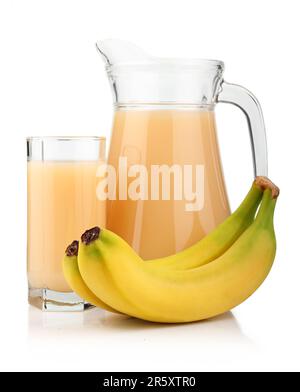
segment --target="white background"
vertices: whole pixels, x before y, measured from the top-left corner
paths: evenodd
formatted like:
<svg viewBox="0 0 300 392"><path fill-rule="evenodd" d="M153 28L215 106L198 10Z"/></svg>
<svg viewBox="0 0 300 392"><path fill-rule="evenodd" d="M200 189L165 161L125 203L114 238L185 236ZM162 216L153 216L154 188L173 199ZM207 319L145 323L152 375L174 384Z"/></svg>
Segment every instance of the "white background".
<svg viewBox="0 0 300 392"><path fill-rule="evenodd" d="M299 96L300 38L299 1L169 0L113 0L109 1L75 0L0 0L0 120L1 138L0 237L1 241L0 280L1 307L0 320L0 370L88 370L97 371L114 370L281 371L300 370L299 354L300 344L299 288L300 284L299 231L299 132ZM280 186L282 191L276 214L276 228L278 240L278 251L275 265L268 279L255 295L231 313L211 321L182 326L159 326L113 316L97 311L80 314L43 314L27 305L26 262L26 162L25 137L31 135L109 135L112 115L111 95L102 62L94 46L95 41L103 38L122 38L132 41L158 56L218 58L226 62L226 81L242 84L256 94L263 108L268 133L270 178ZM252 178L251 157L246 122L242 113L230 105L219 105L217 112L219 134L225 173L232 206L236 206L248 188Z"/></svg>

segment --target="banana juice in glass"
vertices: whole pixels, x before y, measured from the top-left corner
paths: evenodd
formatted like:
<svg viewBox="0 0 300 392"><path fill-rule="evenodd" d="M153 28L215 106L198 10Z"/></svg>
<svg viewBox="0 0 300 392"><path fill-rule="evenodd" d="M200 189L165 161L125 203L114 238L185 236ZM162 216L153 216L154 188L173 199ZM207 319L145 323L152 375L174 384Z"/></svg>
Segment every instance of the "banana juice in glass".
<svg viewBox="0 0 300 392"><path fill-rule="evenodd" d="M93 226L105 226L106 214L106 202L97 199L96 190L98 181L97 170L100 164L104 162L105 150L105 138L73 138L31 138L27 140L28 158L28 248L27 253L29 292L29 302L45 310L73 310L83 310L86 306L82 300L72 293L64 277L62 267L62 259L66 248L73 240L78 239L85 230Z"/></svg>

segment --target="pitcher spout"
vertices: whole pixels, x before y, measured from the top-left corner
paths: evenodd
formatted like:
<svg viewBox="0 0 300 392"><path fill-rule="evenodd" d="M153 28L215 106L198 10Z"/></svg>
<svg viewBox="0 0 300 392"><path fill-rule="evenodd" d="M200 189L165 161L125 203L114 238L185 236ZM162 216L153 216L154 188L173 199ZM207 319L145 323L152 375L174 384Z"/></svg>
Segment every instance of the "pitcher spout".
<svg viewBox="0 0 300 392"><path fill-rule="evenodd" d="M111 39L107 39L96 42L96 46L107 66L122 65L128 64L145 63L151 61L151 57L144 52L141 48L130 42L121 40Z"/></svg>
<svg viewBox="0 0 300 392"><path fill-rule="evenodd" d="M221 61L213 60L189 59L176 59L160 58L149 55L137 46L129 42L120 40L108 39L109 40L98 41L96 45L101 55L105 62L107 72L111 85L115 103L118 106L141 105L149 104L160 105L186 105L209 106L214 104L222 79L224 65Z"/></svg>

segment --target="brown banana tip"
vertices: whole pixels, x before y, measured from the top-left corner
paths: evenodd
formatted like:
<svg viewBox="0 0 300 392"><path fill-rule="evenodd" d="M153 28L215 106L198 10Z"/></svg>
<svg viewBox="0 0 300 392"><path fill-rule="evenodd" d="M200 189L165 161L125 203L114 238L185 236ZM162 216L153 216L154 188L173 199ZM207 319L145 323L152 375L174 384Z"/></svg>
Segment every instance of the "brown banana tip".
<svg viewBox="0 0 300 392"><path fill-rule="evenodd" d="M280 193L280 189L268 178L263 176L257 176L255 180L255 184L261 189L264 191L264 190L268 189L271 191L272 197L272 198L276 200Z"/></svg>
<svg viewBox="0 0 300 392"><path fill-rule="evenodd" d="M99 227L95 227L90 229L86 231L85 231L81 237L81 241L86 245L87 245L94 241L98 239L100 234L101 230Z"/></svg>
<svg viewBox="0 0 300 392"><path fill-rule="evenodd" d="M79 241L76 240L72 242L67 248L65 252L66 256L70 257L74 256L78 256Z"/></svg>

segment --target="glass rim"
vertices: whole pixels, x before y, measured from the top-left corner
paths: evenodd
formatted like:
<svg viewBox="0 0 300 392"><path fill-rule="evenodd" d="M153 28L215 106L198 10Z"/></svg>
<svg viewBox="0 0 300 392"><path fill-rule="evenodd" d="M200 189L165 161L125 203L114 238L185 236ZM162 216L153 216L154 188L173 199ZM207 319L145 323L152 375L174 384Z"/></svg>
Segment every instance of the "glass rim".
<svg viewBox="0 0 300 392"><path fill-rule="evenodd" d="M28 141L81 141L79 140L88 141L106 141L106 137L104 136L30 136L26 137L27 142Z"/></svg>

